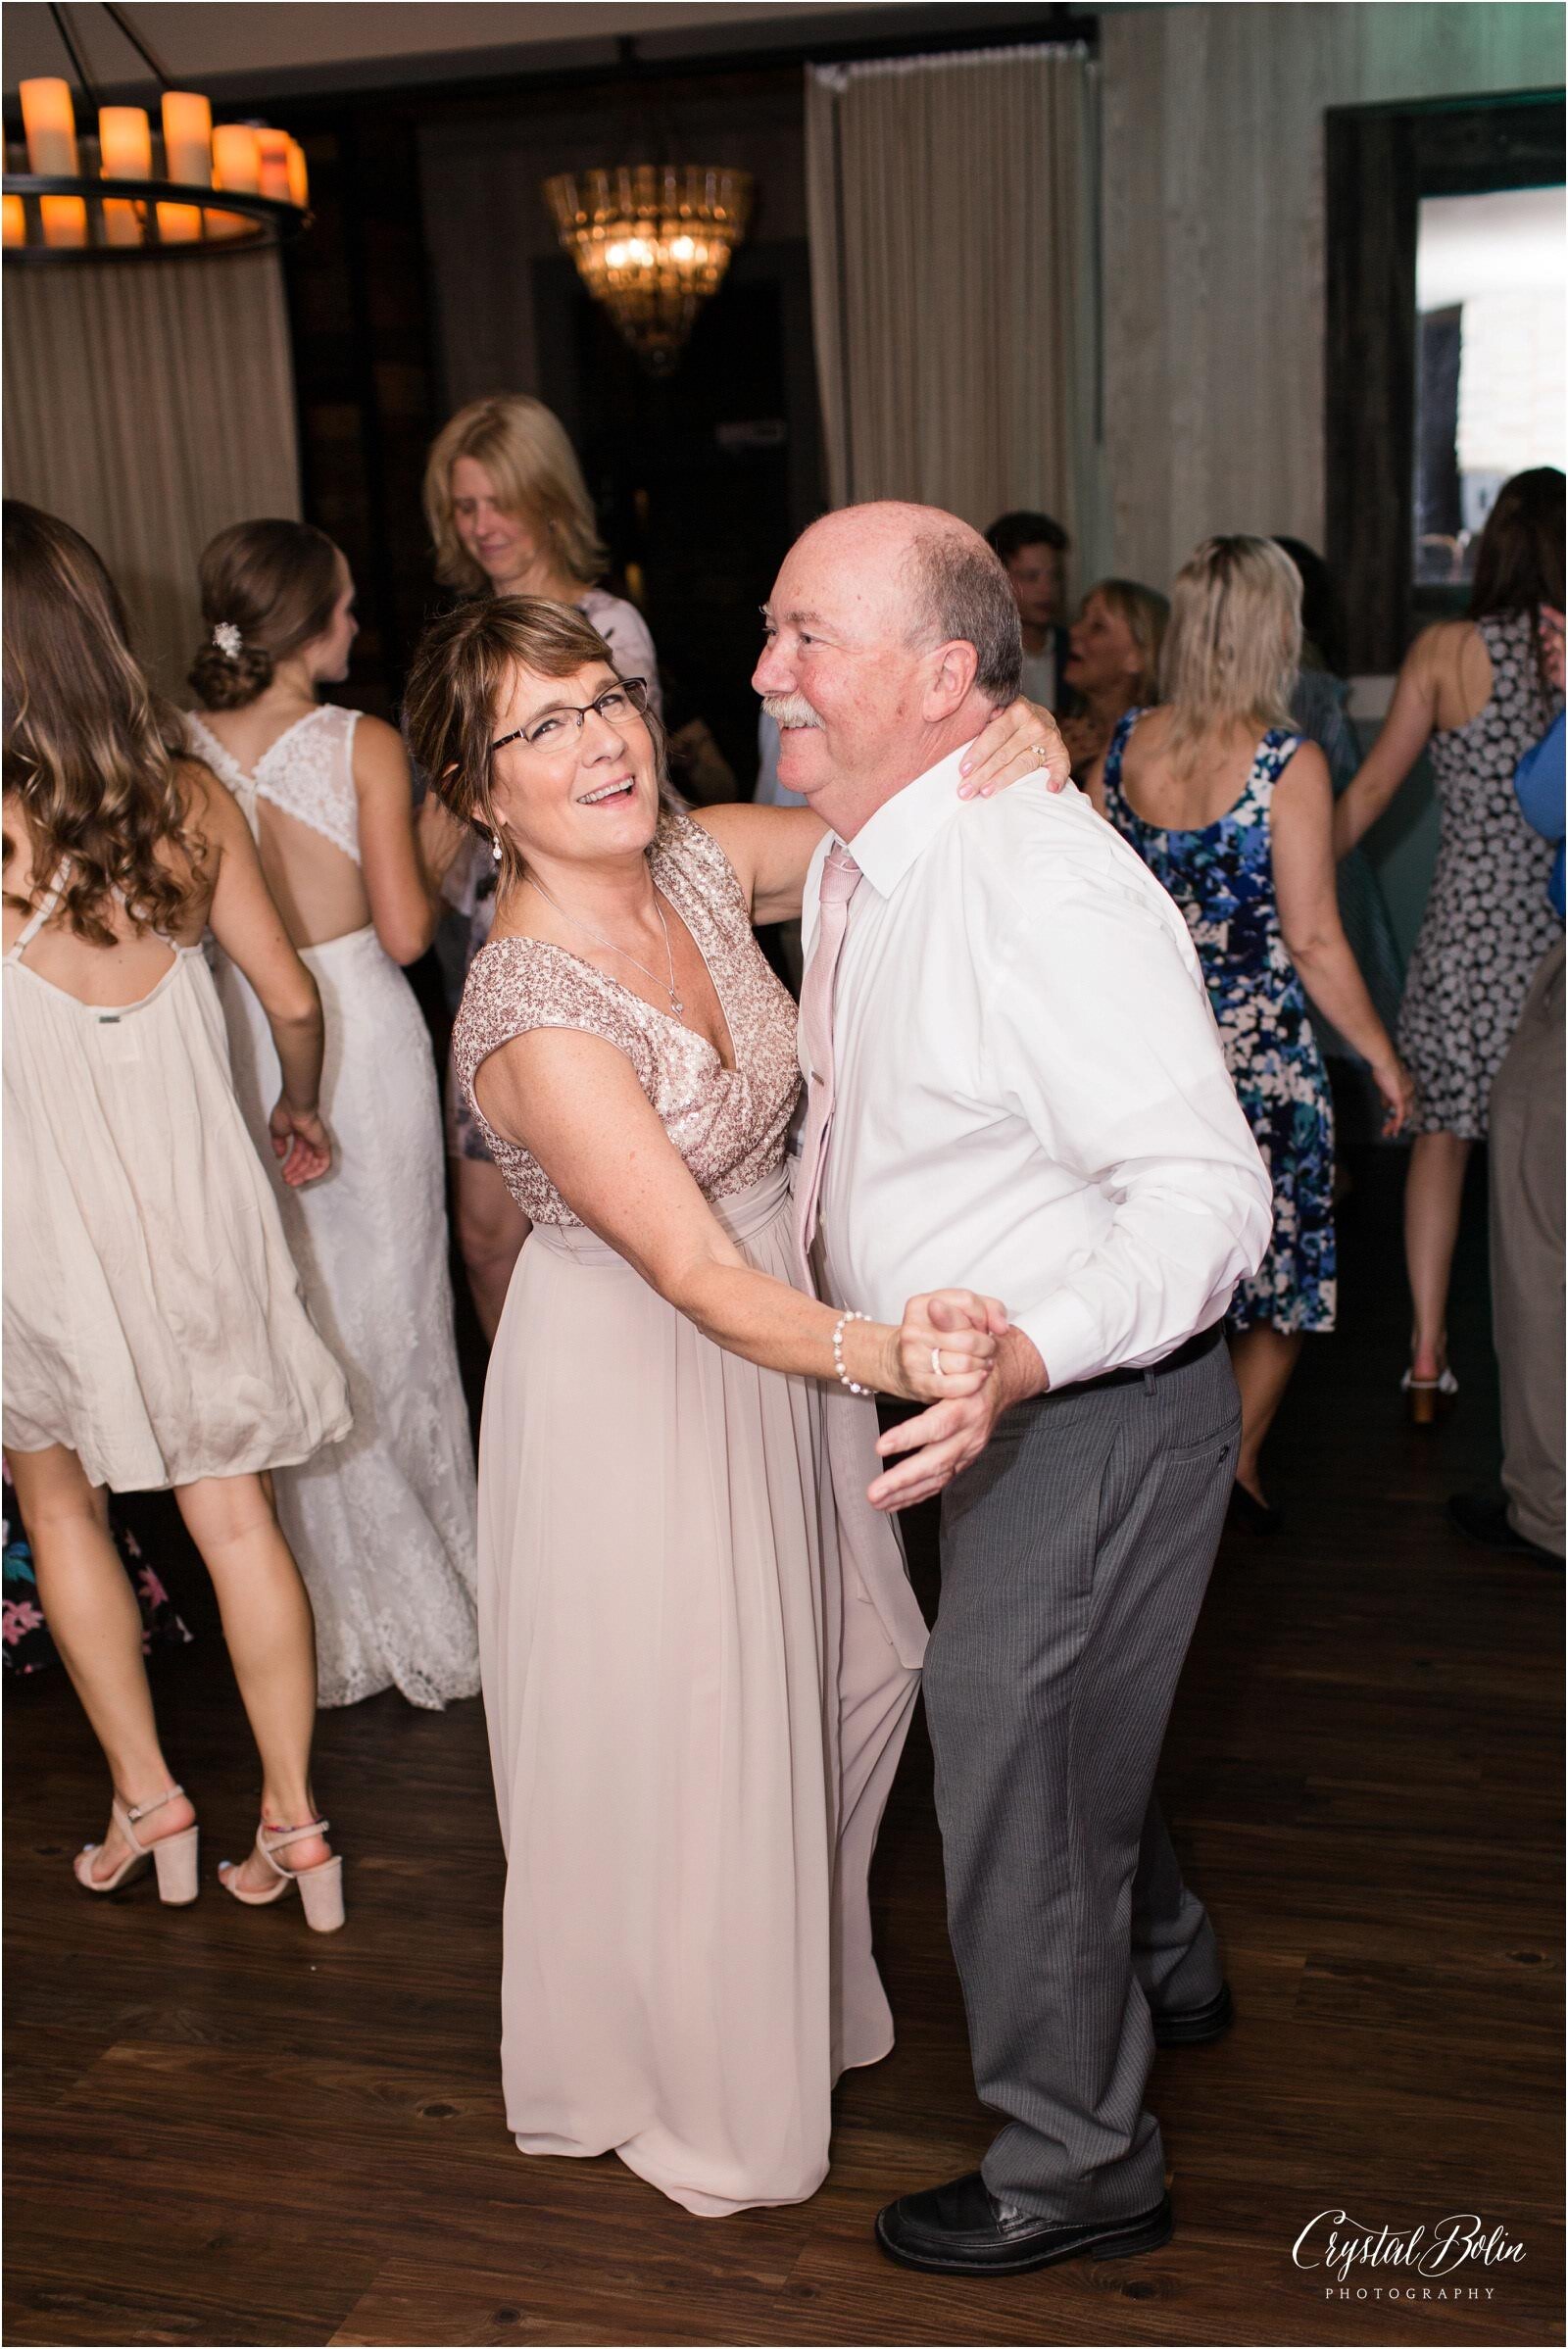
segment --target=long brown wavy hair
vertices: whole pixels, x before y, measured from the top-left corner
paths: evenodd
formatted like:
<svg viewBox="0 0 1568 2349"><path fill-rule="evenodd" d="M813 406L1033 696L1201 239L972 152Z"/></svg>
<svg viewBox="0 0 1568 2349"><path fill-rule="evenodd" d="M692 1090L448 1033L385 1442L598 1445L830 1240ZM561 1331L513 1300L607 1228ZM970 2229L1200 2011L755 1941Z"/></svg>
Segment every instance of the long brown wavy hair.
<svg viewBox="0 0 1568 2349"><path fill-rule="evenodd" d="M122 601L98 555L73 527L25 503L7 499L3 506L3 563L6 603L3 660L3 790L24 808L34 848L32 902L10 900L30 911L53 879L62 883L61 919L78 936L97 946L117 943L108 912L118 898L137 932L176 928L200 891L204 842L191 825L176 760L183 751L179 714L152 689L133 655Z"/></svg>

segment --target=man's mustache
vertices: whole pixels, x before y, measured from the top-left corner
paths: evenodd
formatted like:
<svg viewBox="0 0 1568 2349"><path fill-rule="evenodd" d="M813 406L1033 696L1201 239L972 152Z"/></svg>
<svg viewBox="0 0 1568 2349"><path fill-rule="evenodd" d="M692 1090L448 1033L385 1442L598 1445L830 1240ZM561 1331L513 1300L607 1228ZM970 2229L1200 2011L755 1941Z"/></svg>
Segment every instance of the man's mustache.
<svg viewBox="0 0 1568 2349"><path fill-rule="evenodd" d="M782 728L823 728L825 722L804 696L795 694L763 696L762 707L765 713Z"/></svg>

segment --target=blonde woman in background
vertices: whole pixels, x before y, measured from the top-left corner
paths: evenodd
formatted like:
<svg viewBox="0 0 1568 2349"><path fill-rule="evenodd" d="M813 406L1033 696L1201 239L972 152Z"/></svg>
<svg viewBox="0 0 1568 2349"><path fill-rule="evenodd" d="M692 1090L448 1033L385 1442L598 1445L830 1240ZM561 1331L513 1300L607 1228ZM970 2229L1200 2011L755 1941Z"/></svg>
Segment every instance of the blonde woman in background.
<svg viewBox="0 0 1568 2349"><path fill-rule="evenodd" d="M1149 705L1156 699L1160 653L1170 610L1166 597L1130 579L1110 578L1090 589L1070 633L1062 683L1079 705L1062 722L1062 732L1074 761L1075 778L1087 790L1095 780L1115 728L1128 710Z"/></svg>
<svg viewBox="0 0 1568 2349"><path fill-rule="evenodd" d="M478 1692L474 1464L452 1318L439 1086L425 1023L399 967L422 954L435 928L436 889L420 841L438 865L457 846L450 824L416 826L408 759L397 732L379 719L319 701L320 688L344 679L357 627L349 564L331 540L303 522L257 519L220 532L200 559L201 608L211 635L190 671L202 707L186 720L189 744L236 797L292 938L319 987L327 1017L323 1104L341 1154L330 1180L302 1193L277 1190L283 1221L313 1314L349 1377L354 1435L278 1477L278 1511L312 1593L318 1634L320 1702L344 1706L395 1686L410 1702L432 1709ZM219 969L237 1093L263 1158L277 1060L255 989L226 956Z"/></svg>
<svg viewBox="0 0 1568 2349"><path fill-rule="evenodd" d="M523 395L498 395L471 403L454 416L432 445L425 471L424 502L439 579L464 597L541 597L574 608L609 645L618 674L645 679L654 715L662 716L658 661L646 623L634 606L596 585L608 560L577 458L560 420L539 401ZM506 1188L462 1087L448 1077L447 1147L454 1161L457 1233L477 1315L487 1340L493 1340L512 1273L529 1226ZM469 916L465 968L488 938L495 907L495 869L479 850L459 863L448 895Z"/></svg>
<svg viewBox="0 0 1568 2349"><path fill-rule="evenodd" d="M74 1864L83 1888L105 1894L152 1865L163 1901L186 1904L198 1894L196 1811L165 1760L144 1665L140 1612L107 1527L107 1492L170 1490L214 1583L231 1663L262 1764L261 1821L253 1853L220 1879L246 1905L270 1903L299 1880L309 1924L324 1932L343 1923L342 1871L310 1789L316 1680L311 1604L272 1507L272 1479L347 1434L351 1418L343 1378L307 1315L277 1212L231 1089L220 1015L201 942L208 925L256 991L278 1080L264 1122L285 1185L314 1183L331 1166L331 1145L318 1109L324 1042L318 991L283 930L244 820L204 769L182 758L178 714L155 698L132 655L117 594L95 552L64 522L11 500L4 507L5 662L4 830L5 1446L48 1624L112 1775L112 1825Z"/></svg>
<svg viewBox="0 0 1568 2349"><path fill-rule="evenodd" d="M1205 539L1178 577L1162 655L1163 700L1156 709L1128 710L1115 729L1093 797L1183 909L1200 959L1229 1070L1274 1187L1274 1242L1259 1270L1237 1290L1227 1320L1244 1416L1232 1514L1249 1532L1273 1532L1278 1517L1264 1499L1258 1457L1308 1333L1331 1331L1337 1318L1332 1110L1325 1067L1307 1010L1306 990L1367 1062L1387 1107L1386 1132L1399 1131L1409 1115L1413 1092L1344 936L1337 903L1331 780L1322 751L1294 728L1289 710L1300 656L1300 576L1285 552L1261 537Z"/></svg>

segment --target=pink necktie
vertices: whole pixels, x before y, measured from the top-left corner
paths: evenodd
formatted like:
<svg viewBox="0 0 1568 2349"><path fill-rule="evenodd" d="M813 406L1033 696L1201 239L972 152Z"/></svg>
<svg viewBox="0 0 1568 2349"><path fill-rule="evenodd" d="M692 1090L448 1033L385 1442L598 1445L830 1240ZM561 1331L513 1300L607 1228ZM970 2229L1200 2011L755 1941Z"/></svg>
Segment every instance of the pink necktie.
<svg viewBox="0 0 1568 2349"><path fill-rule="evenodd" d="M809 1070L808 1106L796 1191L796 1227L801 1258L808 1277L811 1245L815 1236L828 1139L835 1095L833 1048L833 1003L836 970L846 931L849 904L861 879L860 869L849 851L836 842L828 854L821 875L818 919L811 956L805 972L801 1000L802 1028Z"/></svg>

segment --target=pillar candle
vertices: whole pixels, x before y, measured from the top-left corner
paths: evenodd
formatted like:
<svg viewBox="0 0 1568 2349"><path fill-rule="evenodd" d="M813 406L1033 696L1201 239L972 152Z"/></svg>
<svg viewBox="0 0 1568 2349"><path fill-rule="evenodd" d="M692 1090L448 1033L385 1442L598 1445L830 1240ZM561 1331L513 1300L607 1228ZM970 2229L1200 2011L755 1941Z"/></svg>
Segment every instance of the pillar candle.
<svg viewBox="0 0 1568 2349"><path fill-rule="evenodd" d="M213 136L215 186L252 193L259 192L260 168L254 128L247 124L222 124L216 127ZM206 234L216 241L258 235L257 223L243 215L227 211L208 210Z"/></svg>
<svg viewBox="0 0 1568 2349"><path fill-rule="evenodd" d="M122 247L140 246L143 241L143 208L133 201L105 199L102 206L104 240L109 246Z"/></svg>
<svg viewBox="0 0 1568 2349"><path fill-rule="evenodd" d="M150 179L153 175L151 131L146 111L135 107L105 107L98 111L102 175L106 178ZM142 209L133 202L106 198L102 208L106 243L118 247L137 246L143 242Z"/></svg>
<svg viewBox="0 0 1568 2349"><path fill-rule="evenodd" d="M98 111L103 178L152 179L153 175L151 129L145 109L133 107L105 107Z"/></svg>
<svg viewBox="0 0 1568 2349"><path fill-rule="evenodd" d="M200 207L171 204L160 204L156 207L160 241L166 244L178 244L199 241L202 233L202 211Z"/></svg>
<svg viewBox="0 0 1568 2349"><path fill-rule="evenodd" d="M29 171L38 175L76 176L77 153L70 87L63 78L45 77L23 80L20 86Z"/></svg>
<svg viewBox="0 0 1568 2349"><path fill-rule="evenodd" d="M260 190L260 161L255 128L248 124L220 124L213 133L215 183L220 187L254 193Z"/></svg>
<svg viewBox="0 0 1568 2349"><path fill-rule="evenodd" d="M167 173L171 180L195 185L210 186L212 178L212 128L210 104L205 97L189 92L166 91L161 100Z"/></svg>
<svg viewBox="0 0 1568 2349"><path fill-rule="evenodd" d="M84 247L87 242L86 208L84 200L76 197L47 196L39 198L45 243L54 247Z"/></svg>
<svg viewBox="0 0 1568 2349"><path fill-rule="evenodd" d="M269 127L259 127L256 132L260 162L260 191L264 196L284 202L290 201L290 195L287 134Z"/></svg>

